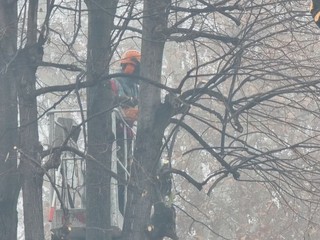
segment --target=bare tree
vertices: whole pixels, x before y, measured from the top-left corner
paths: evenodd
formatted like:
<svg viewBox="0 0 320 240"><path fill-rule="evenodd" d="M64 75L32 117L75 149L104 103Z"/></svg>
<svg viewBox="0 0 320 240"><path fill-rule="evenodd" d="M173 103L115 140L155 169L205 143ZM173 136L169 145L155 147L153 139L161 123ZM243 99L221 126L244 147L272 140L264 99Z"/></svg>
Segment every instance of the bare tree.
<svg viewBox="0 0 320 240"><path fill-rule="evenodd" d="M306 11L300 11L286 1L275 3L271 1L261 4L248 1L227 8L239 9L242 14L236 15L235 22L246 22L246 24L233 28L229 26L223 30L234 36L231 44L215 44L208 40L201 42L203 31L199 35L186 33L185 39L189 37L194 40L193 47L197 66L188 72L178 88L182 90L182 101L192 105L190 109L182 118L174 119L173 123L177 124L198 141L198 145L186 150L184 157L194 159L197 153L208 152L214 160L209 172L203 182L195 182L184 172L176 171L198 188L212 182L206 189L209 195L228 175L239 181L254 181L266 184L271 192L279 194L279 199L294 209L298 201L307 201L316 208L318 200L317 188L309 189L316 181L317 172L314 168L317 164L314 144L317 144L317 130L312 124L317 107L312 104L304 105L312 102L317 90L318 79L317 70L312 63L312 33L307 26L308 22L301 20ZM213 61L204 61L200 57L204 52L200 51L200 46L207 49L206 58ZM186 12L204 11L194 9L184 8ZM202 26L209 27L208 19L205 18ZM216 20L216 29L221 28ZM195 22L194 29L198 27Z"/></svg>
<svg viewBox="0 0 320 240"><path fill-rule="evenodd" d="M162 143L162 139L166 125L170 117L170 106L161 104L160 93L160 89L147 83L141 82L141 88L139 109L140 113L138 122L137 139L135 157L132 168L131 182L135 189L129 196L126 212L124 227L123 239L146 239L147 226L150 216L152 204L158 202L157 194L158 188L154 184L157 174L156 174L159 158L159 153ZM166 37L162 31L167 28L167 22L168 14L167 9L170 5L170 1L144 1L142 43L142 59L141 76L151 80L156 83L161 83L162 56Z"/></svg>
<svg viewBox="0 0 320 240"><path fill-rule="evenodd" d="M11 63L16 54L17 43L17 37L16 33L17 29L16 12L16 5L15 1L1 1L0 6L0 27L1 34L0 43L0 54L1 58L0 67L0 121L0 201L0 235L3 240L17 239L17 215L16 208L19 191L20 190L19 177L17 169L17 157L14 148L17 144L17 110L16 77L16 68L12 67Z"/></svg>
<svg viewBox="0 0 320 240"><path fill-rule="evenodd" d="M19 138L18 151L20 154L20 161L19 169L22 181L22 190L24 202L24 215L26 216L24 220L25 230L25 239L44 239L42 196L43 170L41 168L41 160L40 155L42 151L42 147L39 142L38 127L37 101L35 93L36 87L36 72L39 64L42 60L43 54L44 35L46 31L42 31L38 36L37 23L38 1L31 1L23 10L27 15L25 34L26 40L21 43L22 48L18 50L17 55L14 61L19 71L17 84L19 103Z"/></svg>
<svg viewBox="0 0 320 240"><path fill-rule="evenodd" d="M166 236L176 238L173 226L168 227L151 215L152 208L156 211L169 201L169 215L174 217L173 205L180 216L185 213L191 220L191 228L201 224L190 209L184 209L184 203L197 208L196 204L185 200L199 190L205 190L208 195L231 182L257 182L264 186L281 201L294 208L293 200L315 206L318 202L318 163L316 159L318 152L318 71L313 59L314 33L300 8L304 6L301 1L157 1L153 0L137 1L113 1L88 1L85 10L79 1L65 5L48 2L43 27L37 27L37 0L22 6L21 16L28 16L22 23L21 48L16 50L17 29L15 21L3 10L12 7L11 12L16 14L15 5L1 5L1 14L3 29L9 29L13 21L13 33L1 38L1 53L6 61L1 63L1 115L0 119L1 139L1 179L1 203L13 203L4 210L10 210L13 218L0 227L0 233L11 227L9 239L15 238L16 217L14 213L19 187L16 169L15 144L19 151L25 203L26 239L43 239L41 186L44 172L60 163L58 158L51 158L41 169L41 157L52 153L58 156L63 150L73 151L65 146L43 152L38 143L38 118L44 116L45 112L58 106L66 99L76 99L78 107L82 108L80 89L87 88L87 99L88 117L83 119L82 127L88 120L88 154L76 153L88 158L87 165L87 239L110 239L109 198L110 176L110 160L112 137L110 129L110 111L113 106L108 80L118 74L108 74L112 56L129 38L135 44L142 39L141 88L136 148L129 186L129 193L122 239L162 239ZM176 184L196 187L170 194L169 200L162 197L159 179L168 174L175 176ZM232 235L225 227L209 221L202 224L210 233L206 236L224 238L241 237L243 233L238 231L239 236ZM64 72L49 86L40 81L36 90L36 72L54 68ZM54 17L59 11L74 16L72 36L59 25L54 26ZM50 93L56 93L55 99L38 115L36 98ZM61 50L55 63L43 59L42 46L45 54L51 43ZM17 106L16 90L19 94L20 144L16 143L17 108L7 106ZM173 167L159 172L159 159L167 157ZM86 57L79 55L79 42L88 40ZM84 38L86 30L82 27L86 18L82 13L88 13L88 39ZM205 165L206 173L196 174L201 161ZM8 212L0 210L1 221ZM17 80L18 88L9 80ZM81 81L86 73L87 81ZM59 80L62 75L65 81Z"/></svg>
<svg viewBox="0 0 320 240"><path fill-rule="evenodd" d="M159 145L155 142L158 130L162 131L166 121L164 116L169 116L187 108L182 115L172 118L171 123L177 125L192 136L199 143L192 149L187 149L185 154L202 151L207 151L213 160L213 170L201 183L185 172L174 168L170 171L184 177L199 190L211 182L208 194L224 179L230 176L237 181L255 181L265 183L280 196L283 201L289 203L292 198L317 204L318 198L317 188L314 184L317 178L315 154L317 142L317 130L306 122L309 115L315 117L317 107L305 103L314 102L319 81L315 75L316 68L306 63L306 59L296 59L295 56L304 55L309 46L305 39L300 40L295 38L300 32L308 33L307 23L301 20L302 12L297 11L294 6L288 6L288 1L257 3L251 1L211 3L207 1L167 3L167 10L171 10L170 18L172 26L164 27L159 19L153 21L160 25L149 29L157 39L153 41L160 45L162 37L167 33L167 38L179 41L192 41L194 52L193 66L180 81L175 79L172 84L175 88L163 88L176 95L179 111L172 112L172 106L164 110L165 104L150 104L161 96L158 92L147 98L143 95L144 88L142 83L141 116L139 120L136 159L137 168L142 168L141 172L149 173L142 178L141 183L132 179L134 183L139 185L141 193L135 195L134 203L150 207L153 203L151 198L156 196L156 172L152 171L159 160L151 156L160 156L152 153ZM161 8L151 1L145 1L144 22L153 23L152 17L158 16ZM157 63L157 53L146 62L142 59L143 70L147 72L152 68L143 68ZM142 128L144 116L155 123L146 131ZM139 239L143 238L143 227L149 224L137 222L137 227L140 231ZM139 142L139 135L146 139L151 130L154 134L152 139ZM204 48L208 51L207 60L200 57ZM154 115L144 112L145 104L149 106ZM147 33L143 31L143 39L151 41ZM299 111L305 112L300 118L294 117ZM160 36L155 34L160 28L162 32ZM150 74L149 78L155 79L157 75ZM299 131L299 137L294 137L295 131ZM142 53L147 45L142 44ZM294 112L291 118L287 111ZM146 50L145 56L153 51ZM142 165L140 158L147 162ZM144 31L148 31L148 27L144 25ZM147 13L149 9L153 9L152 13ZM222 24L228 20L231 24ZM149 213L143 213L144 219ZM284 135L281 131L289 133ZM161 16L166 16L164 11ZM152 120L155 115L157 120Z"/></svg>
<svg viewBox="0 0 320 240"><path fill-rule="evenodd" d="M88 8L88 16L89 20L88 25L87 74L87 81L94 83L94 87L87 89L87 96L88 122L88 153L104 165L107 169L111 169L111 156L113 137L111 126L111 111L113 104L112 91L110 85L100 80L104 73L108 73L108 64L110 60L111 52L111 34L113 27L113 23L114 15L116 11L117 1L103 1L86 1ZM95 162L86 161L86 239L111 239L110 208L110 177L101 166Z"/></svg>

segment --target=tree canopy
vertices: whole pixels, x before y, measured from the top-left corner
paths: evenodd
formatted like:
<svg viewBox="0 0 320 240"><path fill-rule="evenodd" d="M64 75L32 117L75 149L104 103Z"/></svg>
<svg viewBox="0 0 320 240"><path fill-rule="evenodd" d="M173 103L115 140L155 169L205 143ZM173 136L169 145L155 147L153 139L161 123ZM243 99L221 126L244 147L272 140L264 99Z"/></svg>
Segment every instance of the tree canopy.
<svg viewBox="0 0 320 240"><path fill-rule="evenodd" d="M124 75L118 71L120 55L127 49L136 49L142 52L140 78L139 115L134 156L132 162L130 179L125 183L129 190L122 234L122 240L161 239L165 236L175 238L161 229L157 233L147 228L152 224L151 213L162 201L175 209L178 237L185 239L271 239L281 236L285 239L299 239L318 236L315 230L319 219L315 215L319 200L319 172L317 159L319 146L318 118L319 68L317 64L319 31L308 11L309 5L304 1L201 0L183 1L157 0L131 1L17 1L11 0L0 3L1 37L0 116L0 204L0 235L7 239L16 239L17 218L15 212L20 186L23 192L25 240L44 239L42 196L43 180L50 170L58 166L62 154L68 150L86 160L87 226L87 239L111 239L109 216L110 178L121 178L110 171L112 150L111 111L118 106L113 99L109 80ZM77 127L83 129L83 149L71 149L66 142L59 146L48 146L46 124L48 111L71 108L78 110ZM169 199L159 198L160 178L168 175L173 179L173 185ZM171 166L160 172L157 167L162 160ZM282 214L293 217L290 222ZM9 210L13 219L7 219Z"/></svg>

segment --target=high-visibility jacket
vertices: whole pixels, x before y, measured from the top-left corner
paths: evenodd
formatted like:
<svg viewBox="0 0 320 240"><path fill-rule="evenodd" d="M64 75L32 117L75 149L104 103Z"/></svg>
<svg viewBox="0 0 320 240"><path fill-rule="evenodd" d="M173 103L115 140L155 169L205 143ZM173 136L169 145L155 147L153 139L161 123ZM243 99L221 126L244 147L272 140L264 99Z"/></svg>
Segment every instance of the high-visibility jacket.
<svg viewBox="0 0 320 240"><path fill-rule="evenodd" d="M314 20L314 22L318 25L316 26L320 27L320 0L312 0L311 3L310 7L310 11Z"/></svg>

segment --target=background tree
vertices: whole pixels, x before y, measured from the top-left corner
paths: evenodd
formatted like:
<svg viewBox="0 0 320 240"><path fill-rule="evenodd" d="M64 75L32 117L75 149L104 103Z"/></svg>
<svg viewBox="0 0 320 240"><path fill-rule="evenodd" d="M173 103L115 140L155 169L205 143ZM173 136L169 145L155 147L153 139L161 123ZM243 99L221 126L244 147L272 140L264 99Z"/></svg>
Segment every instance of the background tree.
<svg viewBox="0 0 320 240"><path fill-rule="evenodd" d="M41 159L42 147L39 142L38 124L37 98L35 93L36 89L36 72L40 62L42 61L45 29L38 36L38 19L37 15L38 11L38 0L31 1L23 9L27 16L25 30L25 35L22 33L26 40L21 42L22 47L18 50L16 60L17 68L19 68L18 79L19 116L19 140L18 151L20 154L20 162L19 169L22 180L22 189L24 210L25 220L24 218L25 236L25 240L31 240L44 239L42 196L43 171L41 168Z"/></svg>
<svg viewBox="0 0 320 240"><path fill-rule="evenodd" d="M111 111L113 104L112 90L109 84L100 80L103 74L108 73L108 65L110 61L111 51L111 36L113 25L114 15L116 11L117 1L92 1L88 0L86 3L88 7L88 36L87 59L87 82L93 82L94 86L87 90L88 128L88 153L101 163L108 169L111 169L111 156L113 137L111 126ZM86 161L86 238L99 240L102 239L111 239L110 210L110 176L98 163L91 161Z"/></svg>
<svg viewBox="0 0 320 240"><path fill-rule="evenodd" d="M20 187L19 180L21 175L24 200L24 211L26 216L33 216L32 222L27 217L25 220L25 239L44 239L43 226L42 197L42 171L40 171L40 165L41 159L38 157L42 150L39 144L37 120L37 108L35 91L36 73L38 61L41 61L43 52L42 45L43 44L42 37L37 43L37 10L38 2L34 1L22 9L26 14L26 32L21 35L25 39L21 41L20 50L17 49L17 41L18 31L16 17L17 19L17 5L15 1L2 2L1 7L3 22L4 40L2 46L8 49L2 48L3 60L2 70L4 78L2 82L3 84L3 104L7 104L4 108L2 119L4 125L1 140L4 141L3 146L3 152L8 151L3 159L5 173L4 177L8 179L2 183L4 186L10 183L12 190L7 191L11 194L7 195L11 201L10 205L7 204L7 197L3 197L5 201L3 206L7 208L10 212L9 221L3 224L7 230L3 233L5 238L9 238L16 237L16 228L17 220L15 210L17 202L17 198ZM19 175L16 170L16 148L20 154ZM19 143L17 140L17 119L19 118ZM12 224L12 229L8 228L7 223ZM19 104L19 117L17 109Z"/></svg>
<svg viewBox="0 0 320 240"><path fill-rule="evenodd" d="M21 107L21 144L17 146L21 156L23 174L35 176L36 182L23 182L34 190L38 204L41 198L40 188L43 171L39 166L40 161L37 136L36 109L41 120L47 111L72 104L76 107L82 107L84 95L80 88L93 87L88 92L87 104L90 117L100 116L88 124L88 145L90 154L101 164L108 167L108 155L99 155L108 146L108 127L99 113L110 109L110 89L99 80L106 82L113 76L99 77L107 71L112 52L120 53L128 46L139 47L142 38L142 68L140 112L135 158L130 186L130 192L123 239L148 239L147 227L152 222L150 218L151 206L162 200L159 195L157 164L161 158L171 161L172 167L164 174L175 174L175 190L168 201L175 206L178 214L178 235L186 239L197 237L209 238L271 238L277 228L283 237L301 239L310 226L315 227L316 217L309 213L317 209L318 195L317 183L318 173L316 157L318 145L317 127L318 111L317 103L318 83L315 47L317 34L307 25L311 20L302 9L308 9L303 1L264 1L260 3L253 1L164 1L120 1L117 12L107 3L101 8L93 2L87 1L90 18L88 36L88 55L83 51L86 40L86 16L80 1L55 3L51 2L45 7L44 28L40 28L36 37L35 2L31 1L21 7L24 11L30 6L29 15L21 13L20 17L28 16L29 22L21 33L21 50L11 55L21 70L18 80L30 91L20 91ZM90 218L90 213L98 211L89 207L96 203L92 197L88 202L88 235L109 238L101 230L108 230L108 209L103 207L99 219ZM89 163L88 182L97 183L97 175L107 184L109 175ZM31 207L26 213L27 238L32 236L30 232L32 224L41 224L41 210L37 210L36 222L31 223ZM111 21L112 16L116 18L111 42L109 38L111 26L105 28ZM95 196L96 192L89 183L88 196ZM285 213L292 217L294 223L284 222ZM82 82L86 62L88 82ZM295 227L304 218L303 231ZM41 236L42 226L36 226L35 233ZM26 208L34 199L25 197ZM37 110L35 96L42 100ZM104 193L98 204L108 200ZM287 232L282 231L281 226L291 226ZM302 216L287 212L288 208L297 212ZM1 190L8 191L5 184L1 182ZM44 59L39 49L44 45ZM172 153L168 153L170 146L174 146ZM224 222L216 217L223 216ZM35 72L38 76L37 88ZM17 192L10 196L16 197Z"/></svg>
<svg viewBox="0 0 320 240"><path fill-rule="evenodd" d="M311 65L306 64L305 60L312 58L312 50L308 50L313 44L303 13L296 10L294 6L288 7L288 2L275 3L272 1L261 4L248 1L230 8L241 9L245 6L246 11L239 10L244 14L238 21L245 24L238 27L226 26L215 17L213 29L221 29L240 40L231 45L224 43L216 44L208 39L204 41L195 40L189 49L195 49L196 58L189 61L198 63L196 67L185 75L187 80L181 84L183 100L193 105L184 118L181 127L199 142L194 145L182 155L188 165L186 172L201 174L195 176L205 179L200 185L211 179L213 185L205 187L209 195L214 188L219 191L212 196L219 198L219 193L231 202L237 196L231 194L223 195L229 191L235 193L236 191L223 184L217 188L218 183L228 183L233 186L227 176L232 176L239 181L255 181L268 187L276 207L279 200L281 208L290 203L289 209L302 208L301 200L307 201L316 208L316 194L311 197L308 185L312 183L317 171L308 172L315 163L312 159L313 145L317 135L315 127L311 127L315 109L299 104L313 95L310 86L319 82L315 73L316 69ZM261 232L260 239L266 227L257 216L258 208L251 212L249 205L245 205L249 224L245 227L238 224L240 238ZM212 234L223 233L228 238L236 237L217 222L211 223L206 226ZM204 34L204 29L197 35L190 29L182 39L200 37ZM199 159L199 152L209 165L194 164L194 159ZM189 197L190 190L183 191L180 186L176 187L187 195L178 195L182 202ZM201 26L210 28L209 13L203 20ZM210 155L218 161L209 163L207 159ZM309 134L310 126L313 137L299 134L304 132ZM181 139L185 139L188 134L181 130ZM229 220L236 220L235 216L230 212ZM199 224L191 219L191 228ZM191 13L197 10L187 8L183 10ZM239 180L233 169L240 173ZM291 36L303 36L301 40ZM303 130L308 122L308 131ZM260 195L251 195L255 200ZM298 129L299 137L294 137ZM294 115L289 117L287 110ZM199 233L192 229L191 234ZM212 200L212 205L219 202ZM254 224L257 229L250 229ZM305 56L298 59L294 56ZM310 99L306 102L316 102ZM181 161L181 156L175 159ZM305 98L305 91L309 97ZM198 28L195 22L194 29ZM243 100L242 104L235 106ZM298 233L293 231L296 237ZM218 9L217 14L221 13Z"/></svg>
<svg viewBox="0 0 320 240"><path fill-rule="evenodd" d="M17 38L16 1L0 1L0 26L1 31L0 46L0 54L1 58L0 65L0 124L0 235L3 240L17 239L17 213L16 208L20 187L17 166L17 157L14 148L17 144L17 110L16 77L16 69L10 64L15 56L17 47Z"/></svg>
<svg viewBox="0 0 320 240"><path fill-rule="evenodd" d="M162 109L160 97L160 89L153 86L147 83L142 82L140 86L139 115L135 156L135 160L132 167L131 181L136 190L129 195L126 211L126 219L124 225L124 239L146 239L146 228L151 211L152 204L158 202L157 193L154 183L156 175L157 166L159 165L158 155L162 144L162 139L164 132L163 126L170 116L163 116L164 123L159 122L157 115ZM144 1L142 43L142 57L141 76L158 83L162 82L161 81L162 58L165 41L165 36L162 31L166 28L167 22L167 11L170 1Z"/></svg>
<svg viewBox="0 0 320 240"><path fill-rule="evenodd" d="M314 67L308 66L302 70L303 63L292 62L295 56L303 54L308 47L304 41L294 40L289 36L307 26L299 17L299 12L293 8L288 8L286 1L278 3L272 1L261 4L250 1L238 3L229 2L228 6L223 3L212 4L206 1L192 2L178 2L167 7L178 14L172 14L172 26L162 33L176 34L173 39L183 41L192 40L195 58L190 60L195 64L181 81L174 80L171 84L177 87L170 91L180 93L180 100L191 108L179 119L172 119L172 123L177 124L187 132L198 142L193 149L185 150L189 154L200 151L208 152L214 160L212 167L206 174L208 178L202 182L197 182L187 174L178 170L171 170L185 177L199 189L206 185L210 180L215 179L208 189L208 194L225 178L230 176L239 181L255 181L268 184L272 193L281 196L281 200L290 203L286 197L304 200L316 204L317 193L311 196L308 185L312 183L317 172L309 170L316 164L310 154L313 150L317 134L313 129L313 134L309 136L311 128L305 126L306 119L294 117L283 116L279 113L305 111L304 116L314 116L312 108L300 107L301 103L297 98L304 102L308 98L305 93L313 95L311 91L316 91L317 77L312 80L313 74L309 72ZM290 134L299 129L302 134L308 128L307 135L299 134L299 138L290 137L280 133L289 129ZM224 24L223 20L233 22L235 26ZM202 54L203 49L207 50L205 57L196 57ZM143 150L151 152L156 144ZM137 198L146 198L147 194L140 194ZM138 139L142 130L138 125ZM141 143L137 141L138 152ZM288 51L283 51L284 47L288 47ZM141 165L149 170L148 165ZM145 188L143 193L150 193ZM136 158L141 157L137 151ZM221 19L215 16L222 14ZM152 9L160 9L153 5ZM153 108L154 113L159 109ZM153 182L152 178L145 178ZM204 84L199 84L203 80Z"/></svg>

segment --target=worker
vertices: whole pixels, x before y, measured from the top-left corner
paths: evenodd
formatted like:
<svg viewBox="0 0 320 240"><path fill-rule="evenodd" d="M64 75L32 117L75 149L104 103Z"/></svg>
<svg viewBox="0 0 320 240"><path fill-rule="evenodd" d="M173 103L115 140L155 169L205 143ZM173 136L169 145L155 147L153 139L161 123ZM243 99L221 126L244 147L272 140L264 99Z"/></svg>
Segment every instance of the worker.
<svg viewBox="0 0 320 240"><path fill-rule="evenodd" d="M117 155L119 161L117 165L117 174L124 179L126 174L123 168L125 165L125 156L128 156L127 163L129 167L133 154L131 150L132 145L132 141L134 134L132 128L138 117L138 97L139 93L138 78L140 71L140 65L141 55L139 51L135 50L127 50L122 56L120 60L121 72L125 76L110 80L111 87L114 94L115 103L119 104L118 110L119 109L122 115L117 118L117 127L116 131L117 139L116 138L118 148ZM119 209L122 214L124 214L125 208L125 186L118 184L118 193ZM124 129L127 129L127 140L124 136ZM125 155L125 149L127 149L127 153Z"/></svg>
<svg viewBox="0 0 320 240"><path fill-rule="evenodd" d="M138 111L137 107L138 103L138 98L139 90L137 80L134 76L139 76L140 72L140 65L141 55L139 51L135 50L127 50L122 56L120 61L121 69L121 73L128 75L111 80L111 84L112 90L115 95L116 102L120 104L121 108L124 112L124 114L128 119L129 123L136 120Z"/></svg>
<svg viewBox="0 0 320 240"><path fill-rule="evenodd" d="M314 20L314 22L318 25L316 26L320 27L320 0L312 0L311 2L310 11Z"/></svg>
<svg viewBox="0 0 320 240"><path fill-rule="evenodd" d="M138 115L138 101L139 89L137 76L139 76L140 72L140 65L141 55L139 51L135 50L127 50L122 56L120 60L121 72L126 76L119 77L110 81L112 90L114 94L115 102L121 106L118 108L121 112L122 116L126 122L125 122L128 127L128 131L129 137L133 135L131 127L132 128L133 124L137 121ZM123 121L119 121L117 127L119 130L124 128L124 124ZM120 133L124 131L119 131Z"/></svg>

